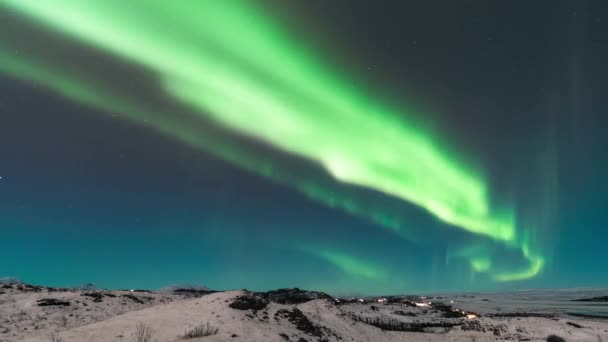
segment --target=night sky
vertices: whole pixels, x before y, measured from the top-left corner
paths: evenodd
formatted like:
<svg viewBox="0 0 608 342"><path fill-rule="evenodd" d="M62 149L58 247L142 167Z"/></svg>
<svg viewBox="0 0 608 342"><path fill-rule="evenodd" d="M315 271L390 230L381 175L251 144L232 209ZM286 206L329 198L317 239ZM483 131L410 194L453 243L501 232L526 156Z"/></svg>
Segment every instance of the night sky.
<svg viewBox="0 0 608 342"><path fill-rule="evenodd" d="M0 276L14 276L30 283L61 287L89 283L108 288L158 288L172 284L203 284L216 289L300 287L339 294L503 290L608 285L608 184L603 176L608 168L608 100L604 83L608 76L608 4L604 1L236 1L0 0Z"/></svg>

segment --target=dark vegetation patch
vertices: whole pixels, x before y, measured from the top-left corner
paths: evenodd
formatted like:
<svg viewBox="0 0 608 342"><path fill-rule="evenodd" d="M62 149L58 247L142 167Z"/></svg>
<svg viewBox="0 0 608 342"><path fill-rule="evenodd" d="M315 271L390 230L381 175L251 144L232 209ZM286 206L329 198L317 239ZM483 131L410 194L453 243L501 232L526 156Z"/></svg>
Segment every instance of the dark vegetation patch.
<svg viewBox="0 0 608 342"><path fill-rule="evenodd" d="M536 317L543 318L552 319L556 316L553 314L540 313L526 312L513 312L511 313L500 313L486 314L487 317L498 318L517 318Z"/></svg>
<svg viewBox="0 0 608 342"><path fill-rule="evenodd" d="M117 297L115 294L109 293L103 293L104 297L105 296L114 298Z"/></svg>
<svg viewBox="0 0 608 342"><path fill-rule="evenodd" d="M333 336L335 340L337 340L341 341L344 339L334 331L331 329L326 327L320 326L320 328L323 332L323 335L326 336ZM329 339L324 337L322 338L320 338L319 341L324 342L329 342Z"/></svg>
<svg viewBox="0 0 608 342"><path fill-rule="evenodd" d="M394 311L393 314L402 316L411 317L416 317L417 315L416 313L412 312L407 312L400 310L396 311Z"/></svg>
<svg viewBox="0 0 608 342"><path fill-rule="evenodd" d="M456 323L448 322L408 322L408 323L393 319L387 318L380 318L356 317L355 319L360 322L388 331L417 332L446 332L450 330L455 326L458 326L462 324L461 322Z"/></svg>
<svg viewBox="0 0 608 342"><path fill-rule="evenodd" d="M93 302L102 302L103 300L103 294L98 292L89 292L87 293L83 293L80 295L87 297L89 297L93 299Z"/></svg>
<svg viewBox="0 0 608 342"><path fill-rule="evenodd" d="M136 296L129 294L124 294L120 296L126 298L127 298L137 303L142 304L144 303L141 299Z"/></svg>
<svg viewBox="0 0 608 342"><path fill-rule="evenodd" d="M247 294L236 297L229 305L229 307L234 309L241 310L252 310L255 314L259 310L265 309L268 304L268 300L260 296L251 293L247 293Z"/></svg>
<svg viewBox="0 0 608 342"><path fill-rule="evenodd" d="M26 284L24 284L24 287L30 291L39 292L43 290L43 287L41 286L37 286Z"/></svg>
<svg viewBox="0 0 608 342"><path fill-rule="evenodd" d="M177 294L183 295L189 297L201 297L210 294L215 293L216 291L200 289L190 288L178 288L173 290L174 293Z"/></svg>
<svg viewBox="0 0 608 342"><path fill-rule="evenodd" d="M447 305L443 303L438 302L432 304L432 307L436 309L437 311L441 312L444 318L462 318L467 314L463 311L461 311L454 309L451 305ZM475 314L478 316L480 315Z"/></svg>
<svg viewBox="0 0 608 342"><path fill-rule="evenodd" d="M600 319L608 319L608 316L601 315L587 314L580 313L568 312L567 314L572 316L579 317L587 318Z"/></svg>
<svg viewBox="0 0 608 342"><path fill-rule="evenodd" d="M70 306L70 302L68 301L61 300L52 298L49 298L45 299L41 299L37 301L37 305L40 306Z"/></svg>
<svg viewBox="0 0 608 342"><path fill-rule="evenodd" d="M495 326L494 326L492 330L494 335L498 337L499 337L508 332L508 329L506 325L504 324L499 324Z"/></svg>
<svg viewBox="0 0 608 342"><path fill-rule="evenodd" d="M486 326L482 325L480 321L476 320L469 320L471 321L466 321L462 323L461 329L464 331L473 331L484 332L484 333L487 331ZM493 330L493 326L492 329L490 330Z"/></svg>
<svg viewBox="0 0 608 342"><path fill-rule="evenodd" d="M17 287L18 290L24 292L40 292L44 289L42 286L38 286L26 284L18 284Z"/></svg>
<svg viewBox="0 0 608 342"><path fill-rule="evenodd" d="M565 342L567 341L563 338L556 335L551 335L546 338L547 342Z"/></svg>
<svg viewBox="0 0 608 342"><path fill-rule="evenodd" d="M576 323L568 321L567 323L566 321L567 324L576 328L582 328L584 327Z"/></svg>
<svg viewBox="0 0 608 342"><path fill-rule="evenodd" d="M572 301L581 302L608 302L608 296L599 296L597 297L585 298L572 300Z"/></svg>
<svg viewBox="0 0 608 342"><path fill-rule="evenodd" d="M281 289L265 292L261 292L257 294L272 302L283 304L299 304L318 299L324 299L334 301L334 298L327 294L322 292L312 291L307 291L297 288L291 289Z"/></svg>
<svg viewBox="0 0 608 342"><path fill-rule="evenodd" d="M279 309L275 315L285 318L291 323L299 330L307 334L321 338L323 335L322 331L308 319L306 315L297 308L293 308L291 311L286 309Z"/></svg>
<svg viewBox="0 0 608 342"><path fill-rule="evenodd" d="M501 337L505 334L508 333L508 329L507 325L503 324L494 325L489 323L482 324L482 322L476 320L464 321L461 327L462 331L471 331L484 332L482 333L488 332L492 332L494 336ZM527 331L521 327L517 327L516 330L520 333L527 333Z"/></svg>
<svg viewBox="0 0 608 342"><path fill-rule="evenodd" d="M421 300L421 298L416 296L387 296L386 299L388 304L398 304L403 305L407 307L417 307L415 303Z"/></svg>

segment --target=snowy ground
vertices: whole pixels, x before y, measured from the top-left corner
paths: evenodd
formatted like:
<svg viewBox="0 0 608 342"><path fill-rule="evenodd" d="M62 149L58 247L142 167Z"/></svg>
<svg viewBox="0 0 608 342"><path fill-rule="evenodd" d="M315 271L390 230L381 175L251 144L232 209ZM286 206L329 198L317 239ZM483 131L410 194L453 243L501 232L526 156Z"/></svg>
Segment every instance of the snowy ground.
<svg viewBox="0 0 608 342"><path fill-rule="evenodd" d="M150 331L152 341L174 341L183 340L185 333L202 324L208 324L218 332L206 337L189 339L189 341L436 341L488 341L501 340L524 341L545 341L549 335L559 335L567 341L608 341L608 319L575 317L557 313L534 314L503 310L497 315L484 308L492 300L495 308L499 296L490 298L465 297L458 300L466 307L464 312L456 309L462 308L452 297L441 300L451 307L435 303L429 306L414 306L412 300L393 300L391 304L344 302L338 303L329 296L304 291L278 292L278 295L240 291L206 293L145 292L54 289L24 285L0 285L0 341L51 341L54 334L64 342L115 341L138 341L136 334L138 325ZM474 310L482 316L469 319L463 316ZM476 310L474 303L482 303Z"/></svg>

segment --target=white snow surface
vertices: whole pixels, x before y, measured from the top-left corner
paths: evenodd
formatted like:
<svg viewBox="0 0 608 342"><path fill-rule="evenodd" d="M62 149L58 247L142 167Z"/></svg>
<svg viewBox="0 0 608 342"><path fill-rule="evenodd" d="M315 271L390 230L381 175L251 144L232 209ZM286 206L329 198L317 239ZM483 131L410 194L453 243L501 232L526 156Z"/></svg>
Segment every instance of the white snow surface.
<svg viewBox="0 0 608 342"><path fill-rule="evenodd" d="M550 318L538 317L519 317L499 318L481 317L473 320L442 318L440 312L427 307L409 307L399 304L356 303L337 305L331 300L319 299L296 305L282 304L271 302L264 308L256 311L235 309L228 306L238 297L251 294L243 291L218 292L198 297L190 297L168 293L116 291L49 290L45 287L35 291L0 289L0 314L0 341L14 341L49 342L54 333L64 342L136 341L135 332L138 324L143 324L152 331L150 342L180 341L185 332L200 324L209 324L218 329L217 334L185 341L337 341L474 341L517 340L545 341L548 335L556 334L568 341L608 341L608 320L558 316ZM378 319L410 323L455 322L460 324L449 329L433 328L426 332L386 331L363 321ZM289 315L298 309L316 330L318 334L308 332L290 319ZM38 306L39 300L48 298L71 302L69 306ZM94 297L82 295L91 292L102 293L101 301L96 302ZM469 325L478 329L466 330Z"/></svg>

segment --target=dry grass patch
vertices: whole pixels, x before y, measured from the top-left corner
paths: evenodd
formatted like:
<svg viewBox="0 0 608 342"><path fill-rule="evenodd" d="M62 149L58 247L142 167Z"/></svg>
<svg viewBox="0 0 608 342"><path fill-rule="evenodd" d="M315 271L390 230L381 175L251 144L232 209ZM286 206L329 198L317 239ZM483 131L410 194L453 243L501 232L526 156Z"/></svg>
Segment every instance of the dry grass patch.
<svg viewBox="0 0 608 342"><path fill-rule="evenodd" d="M135 334L134 332L135 341L138 342L150 342L152 339L153 331L150 327L145 324L141 322L139 322L136 327Z"/></svg>
<svg viewBox="0 0 608 342"><path fill-rule="evenodd" d="M178 337L181 339L190 339L209 336L214 335L218 333L219 329L208 322L202 323L190 329L186 330L183 334Z"/></svg>

